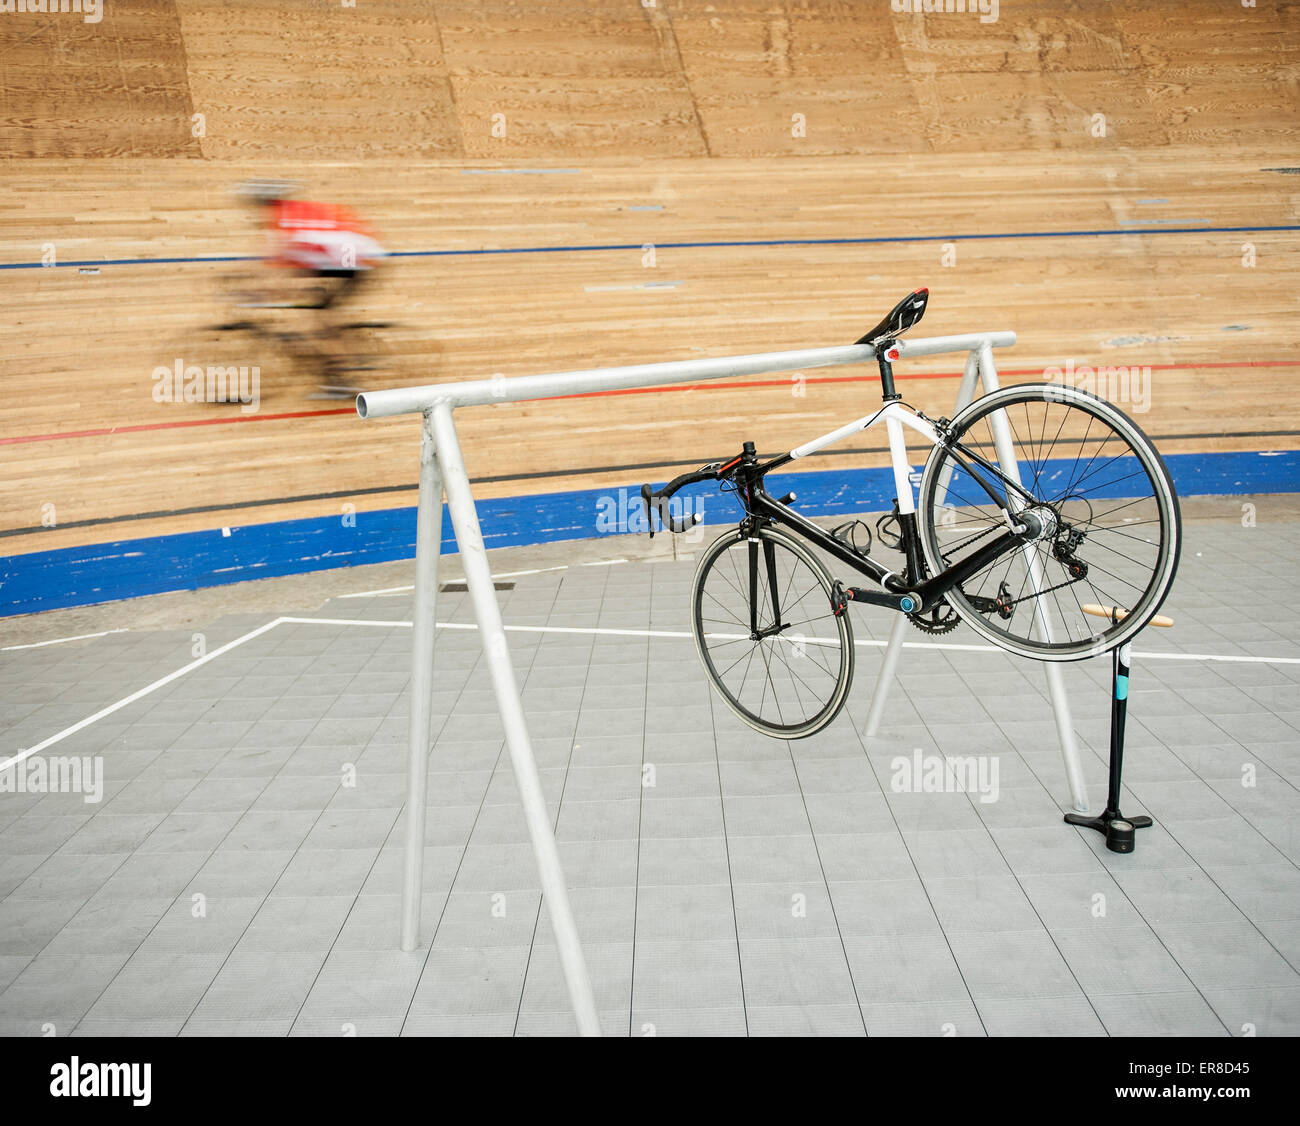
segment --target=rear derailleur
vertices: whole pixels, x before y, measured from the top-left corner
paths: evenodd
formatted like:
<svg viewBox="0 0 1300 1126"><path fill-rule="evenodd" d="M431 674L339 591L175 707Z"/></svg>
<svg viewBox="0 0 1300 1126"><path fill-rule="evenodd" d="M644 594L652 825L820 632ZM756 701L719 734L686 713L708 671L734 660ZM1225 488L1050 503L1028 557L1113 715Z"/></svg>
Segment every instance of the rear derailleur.
<svg viewBox="0 0 1300 1126"><path fill-rule="evenodd" d="M1074 553L1085 537L1085 533L1064 525L1059 531L1052 544L1052 556L1064 566L1071 581L1078 581L1087 577L1088 565L1077 558Z"/></svg>

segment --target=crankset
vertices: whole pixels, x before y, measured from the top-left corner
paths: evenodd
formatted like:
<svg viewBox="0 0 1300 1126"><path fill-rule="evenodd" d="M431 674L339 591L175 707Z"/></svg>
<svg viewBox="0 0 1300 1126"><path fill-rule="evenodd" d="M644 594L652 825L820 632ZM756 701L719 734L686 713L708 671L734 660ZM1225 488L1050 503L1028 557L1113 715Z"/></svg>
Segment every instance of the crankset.
<svg viewBox="0 0 1300 1126"><path fill-rule="evenodd" d="M941 601L932 608L907 615L912 624L924 633L940 635L949 633L960 624L960 617L951 605L945 601Z"/></svg>

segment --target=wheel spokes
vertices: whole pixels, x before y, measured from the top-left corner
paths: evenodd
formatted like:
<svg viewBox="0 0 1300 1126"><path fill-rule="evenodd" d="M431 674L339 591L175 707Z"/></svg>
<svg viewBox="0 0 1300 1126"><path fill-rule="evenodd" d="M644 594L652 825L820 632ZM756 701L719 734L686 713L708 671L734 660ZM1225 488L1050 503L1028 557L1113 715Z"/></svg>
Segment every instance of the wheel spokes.
<svg viewBox="0 0 1300 1126"><path fill-rule="evenodd" d="M968 619L973 615L996 636L1023 647L1049 650L1093 645L1118 626L1100 627L1081 610L1085 601L1131 609L1157 593L1167 550L1167 522L1150 463L1141 456L1135 442L1106 415L1073 401L1055 402L1027 393L975 417L957 439L964 450L977 451L1009 476L1020 480L1055 527L1053 534L997 558L964 581L950 596ZM952 454L943 453L935 471L943 480L942 502L930 514L935 552L948 566L969 555L1006 527L1004 516ZM995 427L1004 424L1014 460L1002 465ZM988 609L1000 596L1009 616Z"/></svg>
<svg viewBox="0 0 1300 1126"><path fill-rule="evenodd" d="M697 584L697 639L714 683L744 716L777 732L796 730L814 724L842 699L840 687L847 674L848 657L841 626L831 610L828 580L782 540L764 535L758 544L735 539L710 559Z"/></svg>

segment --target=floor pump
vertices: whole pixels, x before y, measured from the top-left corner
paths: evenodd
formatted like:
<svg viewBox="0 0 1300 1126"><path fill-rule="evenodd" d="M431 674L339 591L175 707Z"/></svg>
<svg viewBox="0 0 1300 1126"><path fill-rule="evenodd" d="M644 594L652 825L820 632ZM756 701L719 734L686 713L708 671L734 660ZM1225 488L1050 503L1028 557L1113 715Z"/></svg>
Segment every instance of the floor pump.
<svg viewBox="0 0 1300 1126"><path fill-rule="evenodd" d="M1070 812L1063 817L1066 823L1091 828L1104 834L1108 850L1128 854L1135 850L1136 829L1152 826L1152 819L1144 815L1128 817L1120 811L1124 738L1130 677L1131 640L1112 652L1113 677L1111 704L1111 730L1108 797L1105 810L1098 818ZM1086 614L1108 618L1115 624L1127 613L1114 607L1086 604L1082 608ZM1147 625L1167 628L1173 625L1172 619L1157 615Z"/></svg>

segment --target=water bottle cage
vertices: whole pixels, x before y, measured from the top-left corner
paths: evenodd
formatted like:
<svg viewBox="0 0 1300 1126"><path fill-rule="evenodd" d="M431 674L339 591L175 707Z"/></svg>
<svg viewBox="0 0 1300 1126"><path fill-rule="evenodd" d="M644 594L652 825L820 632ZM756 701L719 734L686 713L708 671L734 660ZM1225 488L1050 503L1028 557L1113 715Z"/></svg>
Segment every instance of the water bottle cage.
<svg viewBox="0 0 1300 1126"><path fill-rule="evenodd" d="M896 500L892 512L883 516L877 521L876 530L876 537L882 545L893 550L903 550L903 542L901 530L898 520L899 514ZM887 525L893 524L892 528Z"/></svg>

